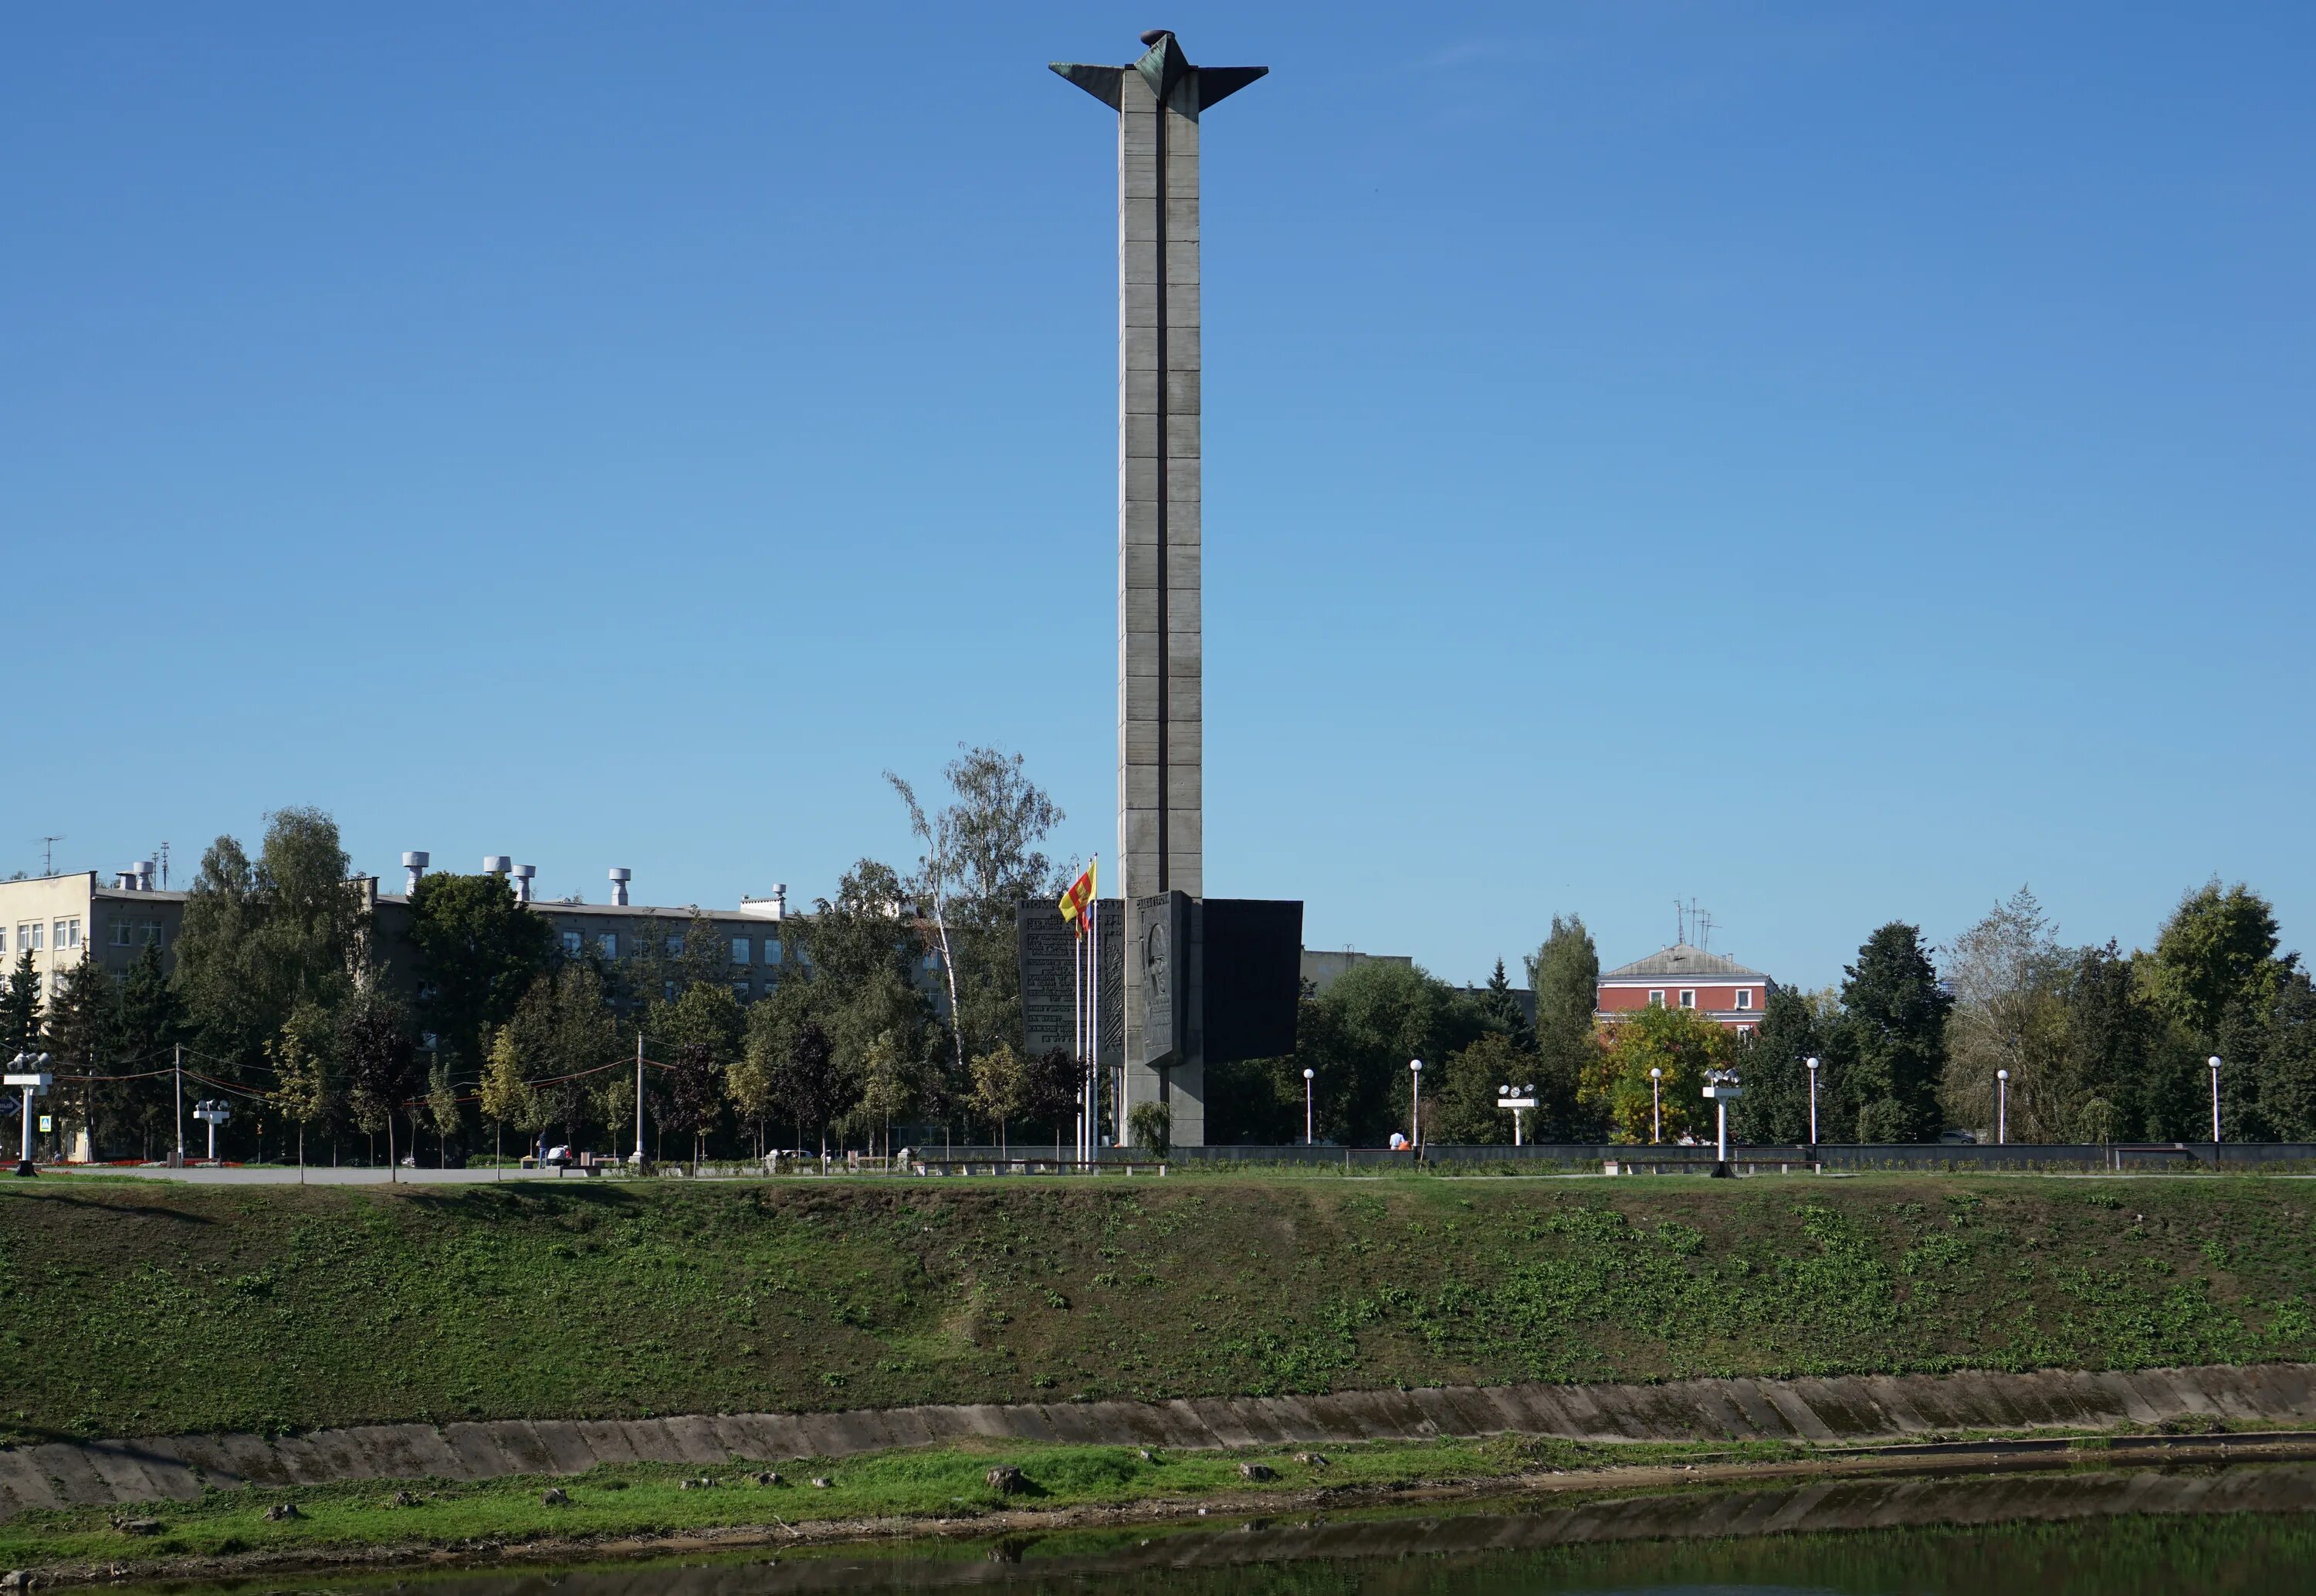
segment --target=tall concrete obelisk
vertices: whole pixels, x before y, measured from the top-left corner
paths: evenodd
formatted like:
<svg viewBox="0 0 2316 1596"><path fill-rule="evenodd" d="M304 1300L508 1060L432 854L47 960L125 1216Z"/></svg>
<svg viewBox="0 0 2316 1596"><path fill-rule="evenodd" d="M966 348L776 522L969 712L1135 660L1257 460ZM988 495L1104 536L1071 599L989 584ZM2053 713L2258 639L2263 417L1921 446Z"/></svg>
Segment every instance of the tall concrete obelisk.
<svg viewBox="0 0 2316 1596"><path fill-rule="evenodd" d="M1267 73L1267 67L1193 66L1170 30L1145 32L1145 54L1127 66L1054 63L1052 68L1118 112L1119 387L1118 663L1118 891L1127 901L1130 937L1133 899L1174 891L1202 896L1202 799L1199 162L1200 116L1209 107ZM1142 1068L1141 984L1131 975L1132 948L1125 993L1126 1104L1168 1100L1178 1142L1204 1140L1203 1055L1194 1043L1164 1072Z"/></svg>

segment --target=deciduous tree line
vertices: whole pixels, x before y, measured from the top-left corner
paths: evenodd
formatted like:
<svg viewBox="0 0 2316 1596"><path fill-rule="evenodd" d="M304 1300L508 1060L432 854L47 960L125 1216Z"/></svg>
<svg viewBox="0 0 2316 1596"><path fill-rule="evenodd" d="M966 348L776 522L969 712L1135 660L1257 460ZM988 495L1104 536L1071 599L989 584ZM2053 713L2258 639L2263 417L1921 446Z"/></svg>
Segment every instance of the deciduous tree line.
<svg viewBox="0 0 2316 1596"><path fill-rule="evenodd" d="M232 1156L459 1158L498 1144L512 1152L541 1140L617 1151L634 1142L640 1044L646 1127L655 1157L728 1156L773 1146L881 1148L898 1126L947 1122L998 1138L1075 1112L1076 1068L1066 1060L1022 1057L1013 905L1057 893L1064 873L1040 849L1061 814L1013 757L974 748L948 764L943 801L928 811L907 783L893 780L924 851L911 873L865 858L845 873L834 894L779 928L792 954L771 994L743 1006L716 923L696 911L689 926L641 918L618 941L625 957L565 950L547 917L518 903L503 877L437 873L418 883L400 937L384 939L329 815L306 808L272 813L255 858L230 836L210 845L187 901L170 975L153 949L119 986L94 962L68 971L45 997L27 960L0 995L0 1040L50 1051L60 1075L120 1077L64 1086L58 1109L106 1155L159 1157L174 1143L174 1086L162 1068L182 1042L200 1096L224 1092L237 1112L223 1139ZM937 995L916 978L936 953Z"/></svg>
<svg viewBox="0 0 2316 1596"><path fill-rule="evenodd" d="M1874 931L1836 989L1772 992L1758 1026L1741 1035L1692 1010L1652 1007L1606 1027L1595 1022L1599 958L1581 918L1559 918L1527 968L1536 997L1533 1027L1513 998L1501 962L1486 989L1459 990L1412 966L1366 962L1302 1003L1295 1056L1209 1070L1209 1132L1218 1141L1289 1143L1302 1139L1308 1067L1319 1139L1372 1146L1412 1127L1410 1059L1424 1060L1422 1128L1428 1141L1493 1144L1510 1140L1510 1114L1496 1106L1499 1087L1535 1086L1530 1140L1647 1142L1659 1112L1665 1139L1712 1133L1704 1072L1735 1068L1745 1088L1732 1112L1732 1134L1754 1144L1795 1144L1810 1139L1810 1058L1817 1058L1817 1135L1823 1141L1930 1141L1945 1129L1993 1130L1997 1070L2009 1069L2008 1134L2018 1141L2202 1140L2211 1134L2209 1057L2219 1056L2222 1119L2228 1139L2316 1141L2316 996L2296 954L2281 951L2273 908L2248 887L2213 882L2187 894L2146 951L2063 946L2031 892L2022 890L1941 950L1902 921Z"/></svg>

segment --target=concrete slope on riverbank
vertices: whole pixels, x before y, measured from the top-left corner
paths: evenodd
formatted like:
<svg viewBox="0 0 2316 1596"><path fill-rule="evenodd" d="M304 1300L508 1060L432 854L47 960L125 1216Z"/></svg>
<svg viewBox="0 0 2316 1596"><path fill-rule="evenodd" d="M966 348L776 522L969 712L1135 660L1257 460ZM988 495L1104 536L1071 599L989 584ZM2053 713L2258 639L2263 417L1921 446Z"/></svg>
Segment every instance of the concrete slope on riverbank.
<svg viewBox="0 0 2316 1596"><path fill-rule="evenodd" d="M244 1433L41 1444L0 1450L0 1518L31 1508L192 1498L206 1486L315 1485L370 1478L484 1479L516 1474L575 1475L603 1463L656 1461L715 1467L738 1461L842 1457L887 1449L979 1439L1200 1449L1514 1432L1603 1441L1773 1439L1823 1442L1895 1438L1964 1430L2101 1429L2184 1420L2279 1426L2316 1424L2316 1364L2273 1364L2107 1372L1699 1379L1646 1385L1456 1387L1322 1396L1056 1404L949 1405L824 1414L713 1415L608 1421L517 1421L362 1426L274 1437Z"/></svg>

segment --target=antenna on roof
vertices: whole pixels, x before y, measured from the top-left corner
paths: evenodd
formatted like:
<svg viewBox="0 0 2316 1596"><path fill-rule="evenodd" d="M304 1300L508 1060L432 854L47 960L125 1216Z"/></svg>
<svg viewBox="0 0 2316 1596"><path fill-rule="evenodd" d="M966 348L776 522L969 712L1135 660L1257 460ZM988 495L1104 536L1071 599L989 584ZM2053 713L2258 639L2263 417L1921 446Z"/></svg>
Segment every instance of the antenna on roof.
<svg viewBox="0 0 2316 1596"><path fill-rule="evenodd" d="M44 860L43 877L53 876L53 845L56 841L67 839L61 834L52 836L44 836L41 839L44 848Z"/></svg>
<svg viewBox="0 0 2316 1596"><path fill-rule="evenodd" d="M1715 918L1709 911L1698 910L1696 917L1697 944L1701 951L1709 951L1711 935L1715 924Z"/></svg>

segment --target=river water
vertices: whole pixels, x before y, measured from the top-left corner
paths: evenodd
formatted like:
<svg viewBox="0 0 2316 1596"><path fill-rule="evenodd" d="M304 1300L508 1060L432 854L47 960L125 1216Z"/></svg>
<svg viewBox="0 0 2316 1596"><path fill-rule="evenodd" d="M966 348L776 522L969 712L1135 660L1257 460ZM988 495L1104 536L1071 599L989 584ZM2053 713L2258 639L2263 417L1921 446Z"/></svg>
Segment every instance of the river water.
<svg viewBox="0 0 2316 1596"><path fill-rule="evenodd" d="M1767 1489L1617 1493L1573 1502L1547 1495L1432 1508L1373 1510L1243 1522L1082 1531L997 1540L940 1539L698 1559L322 1580L271 1578L206 1588L249 1595L291 1592L374 1596L390 1589L422 1596L746 1596L971 1589L994 1596L1525 1596L1530 1592L1629 1592L1832 1596L2189 1596L2316 1592L2316 1463L1781 1483Z"/></svg>

